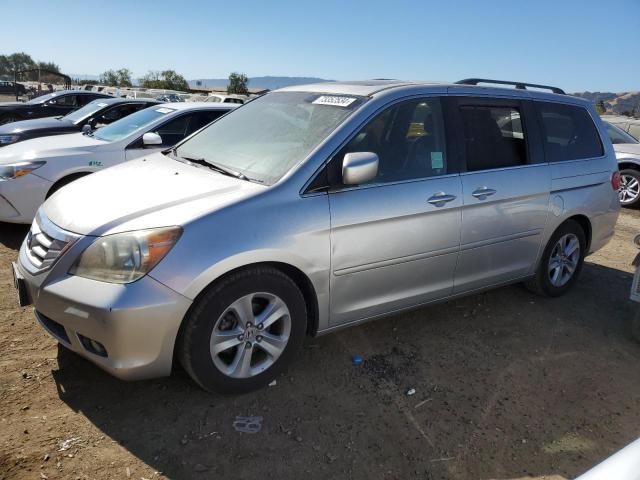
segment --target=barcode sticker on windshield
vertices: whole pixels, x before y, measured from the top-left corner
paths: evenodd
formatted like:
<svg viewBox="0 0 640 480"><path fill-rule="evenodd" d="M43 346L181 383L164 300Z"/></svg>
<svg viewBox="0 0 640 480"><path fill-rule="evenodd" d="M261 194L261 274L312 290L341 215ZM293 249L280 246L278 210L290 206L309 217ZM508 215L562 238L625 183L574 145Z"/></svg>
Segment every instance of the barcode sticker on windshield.
<svg viewBox="0 0 640 480"><path fill-rule="evenodd" d="M353 97L339 96L329 96L325 95L321 96L312 102L313 104L322 105L328 105L333 106L346 107L353 103L357 99Z"/></svg>
<svg viewBox="0 0 640 480"><path fill-rule="evenodd" d="M161 107L162 108L157 108L156 111L160 113L165 114L173 112L174 110L169 108Z"/></svg>

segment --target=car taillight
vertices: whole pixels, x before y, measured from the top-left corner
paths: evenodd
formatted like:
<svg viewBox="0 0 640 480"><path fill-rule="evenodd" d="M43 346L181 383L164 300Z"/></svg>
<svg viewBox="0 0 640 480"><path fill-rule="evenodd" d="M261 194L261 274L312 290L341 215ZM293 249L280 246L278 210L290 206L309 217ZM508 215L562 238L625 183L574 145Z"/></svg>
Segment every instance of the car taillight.
<svg viewBox="0 0 640 480"><path fill-rule="evenodd" d="M612 175L611 180L611 184L614 191L618 191L620 188L620 173L619 171L615 171Z"/></svg>

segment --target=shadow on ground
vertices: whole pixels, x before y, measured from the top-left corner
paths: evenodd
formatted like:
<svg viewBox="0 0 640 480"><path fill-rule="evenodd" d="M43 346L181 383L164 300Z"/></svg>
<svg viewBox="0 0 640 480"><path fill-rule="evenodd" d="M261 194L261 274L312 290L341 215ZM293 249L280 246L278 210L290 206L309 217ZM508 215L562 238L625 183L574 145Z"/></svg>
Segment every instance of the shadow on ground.
<svg viewBox="0 0 640 480"><path fill-rule="evenodd" d="M308 341L290 372L278 378L277 385L245 396L210 395L197 388L180 369L171 378L130 383L115 380L78 356L59 348L59 368L53 371L61 399L146 464L174 479L215 477L262 478L510 478L550 475L572 478L636 438L640 421L640 347L630 339L629 330L635 307L627 300L630 274L587 263L577 288L559 300L535 297L517 285L411 312ZM255 434L237 433L232 426L236 416L262 416L262 430ZM352 366L350 356L357 353L366 359L361 367ZM404 392L413 387L417 393L409 397Z"/></svg>
<svg viewBox="0 0 640 480"><path fill-rule="evenodd" d="M15 224L0 222L0 244L14 250L18 250L22 242L29 230L30 225Z"/></svg>

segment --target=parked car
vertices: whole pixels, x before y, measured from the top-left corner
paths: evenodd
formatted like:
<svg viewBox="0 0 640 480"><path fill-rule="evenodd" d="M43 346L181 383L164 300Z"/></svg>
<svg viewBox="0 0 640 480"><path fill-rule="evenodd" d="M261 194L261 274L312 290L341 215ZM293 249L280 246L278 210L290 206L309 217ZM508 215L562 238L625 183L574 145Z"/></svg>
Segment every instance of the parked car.
<svg viewBox="0 0 640 480"><path fill-rule="evenodd" d="M208 102L219 103L229 103L244 104L246 99L237 96L233 96L217 94L208 95L204 101Z"/></svg>
<svg viewBox="0 0 640 480"><path fill-rule="evenodd" d="M168 148L219 117L235 106L229 105L167 103L141 110L93 132L77 133L32 139L0 148L0 221L15 223L30 223L41 203L59 189L83 176L122 162Z"/></svg>
<svg viewBox="0 0 640 480"><path fill-rule="evenodd" d="M20 83L9 81L0 81L0 94L9 95L16 95L16 89L19 96L26 95L27 91L24 85Z"/></svg>
<svg viewBox="0 0 640 480"><path fill-rule="evenodd" d="M620 181L619 199L621 204L626 207L636 207L640 202L640 142L626 132L614 125L605 121L606 130L611 141L618 161L621 176Z"/></svg>
<svg viewBox="0 0 640 480"><path fill-rule="evenodd" d="M114 98L108 95L98 93L79 90L70 90L66 91L55 92L37 97L27 102L4 102L0 103L0 125L26 119L38 118L65 115L77 109L98 98Z"/></svg>
<svg viewBox="0 0 640 480"><path fill-rule="evenodd" d="M176 358L197 383L207 390L242 392L266 385L292 361L305 336L322 334L394 313L512 283L525 282L533 291L550 296L561 296L576 283L585 256L600 249L612 238L620 207L617 194L619 174L613 149L594 107L580 98L531 90L475 86L476 79L457 84L428 84L394 81L334 83L290 87L267 94L234 111L168 150L151 154L81 179L53 195L39 210L14 268L21 304L34 304L37 321L58 341L119 378L136 379L168 375Z"/></svg>
<svg viewBox="0 0 640 480"><path fill-rule="evenodd" d="M156 97L156 100L164 102L184 102L184 100L180 95L176 94L163 94Z"/></svg>
<svg viewBox="0 0 640 480"><path fill-rule="evenodd" d="M104 98L91 101L87 105L64 116L52 117L19 121L0 126L0 147L34 138L78 132L86 125L93 129L102 127L147 107L160 104L158 101L142 99L138 100L121 98Z"/></svg>
<svg viewBox="0 0 640 480"><path fill-rule="evenodd" d="M603 115L602 119L614 125L627 133L635 138L636 140L640 140L640 118L635 118L617 115Z"/></svg>

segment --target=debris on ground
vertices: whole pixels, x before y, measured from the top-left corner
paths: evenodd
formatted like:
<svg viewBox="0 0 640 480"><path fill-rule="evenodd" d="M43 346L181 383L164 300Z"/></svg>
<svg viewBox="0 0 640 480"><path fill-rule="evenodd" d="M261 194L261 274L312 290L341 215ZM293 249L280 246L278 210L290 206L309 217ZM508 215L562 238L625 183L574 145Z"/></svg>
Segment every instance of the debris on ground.
<svg viewBox="0 0 640 480"><path fill-rule="evenodd" d="M407 396L411 396L415 394L416 393L416 389L414 388L409 388L408 390L407 388L406 394Z"/></svg>
<svg viewBox="0 0 640 480"><path fill-rule="evenodd" d="M351 359L353 365L358 366L362 365L363 361L363 360L362 356L358 355L353 355Z"/></svg>
<svg viewBox="0 0 640 480"><path fill-rule="evenodd" d="M262 429L262 425L263 417L259 416L254 417L250 416L245 417L243 416L236 416L235 420L233 423L233 428L240 433L244 433L253 434L258 433Z"/></svg>
<svg viewBox="0 0 640 480"><path fill-rule="evenodd" d="M81 437L73 437L68 439L61 442L60 443L60 447L58 451L65 451L76 445L81 441Z"/></svg>

